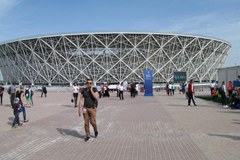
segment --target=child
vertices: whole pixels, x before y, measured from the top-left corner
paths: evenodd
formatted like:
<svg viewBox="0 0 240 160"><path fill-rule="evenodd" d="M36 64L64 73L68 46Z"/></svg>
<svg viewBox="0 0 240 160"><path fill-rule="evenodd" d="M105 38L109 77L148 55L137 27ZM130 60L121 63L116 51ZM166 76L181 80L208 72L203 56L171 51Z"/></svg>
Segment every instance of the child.
<svg viewBox="0 0 240 160"><path fill-rule="evenodd" d="M16 126L14 125L18 124L18 126L22 126L22 123L20 123L19 119L20 107L21 109L20 99L19 98L15 98L14 100L13 107L13 113L15 117L12 125L13 128L16 128Z"/></svg>

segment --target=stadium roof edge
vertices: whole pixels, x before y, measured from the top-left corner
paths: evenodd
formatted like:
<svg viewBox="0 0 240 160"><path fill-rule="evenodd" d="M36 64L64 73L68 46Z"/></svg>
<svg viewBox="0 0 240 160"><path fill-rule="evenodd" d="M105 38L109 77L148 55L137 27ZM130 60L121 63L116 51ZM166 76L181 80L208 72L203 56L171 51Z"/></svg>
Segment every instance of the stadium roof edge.
<svg viewBox="0 0 240 160"><path fill-rule="evenodd" d="M8 43L11 43L19 41L35 39L40 38L60 36L64 36L79 35L102 34L153 34L166 35L181 36L185 36L200 38L209 39L219 41L226 43L230 45L230 47L232 46L231 43L225 40L220 39L212 37L208 37L199 35L189 34L174 33L160 32L77 32L73 33L67 33L51 34L41 35L30 37L16 39L2 42L0 44L1 45Z"/></svg>

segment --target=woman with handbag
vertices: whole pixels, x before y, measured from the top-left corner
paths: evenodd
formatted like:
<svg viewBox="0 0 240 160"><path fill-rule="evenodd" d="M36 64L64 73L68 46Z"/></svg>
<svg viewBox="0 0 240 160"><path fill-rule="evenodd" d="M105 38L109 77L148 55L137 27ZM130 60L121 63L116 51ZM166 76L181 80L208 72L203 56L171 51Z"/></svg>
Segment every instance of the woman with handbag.
<svg viewBox="0 0 240 160"><path fill-rule="evenodd" d="M74 106L76 109L77 105L78 97L79 88L77 83L75 82L72 89L73 95L73 99L70 100L73 102L74 102Z"/></svg>

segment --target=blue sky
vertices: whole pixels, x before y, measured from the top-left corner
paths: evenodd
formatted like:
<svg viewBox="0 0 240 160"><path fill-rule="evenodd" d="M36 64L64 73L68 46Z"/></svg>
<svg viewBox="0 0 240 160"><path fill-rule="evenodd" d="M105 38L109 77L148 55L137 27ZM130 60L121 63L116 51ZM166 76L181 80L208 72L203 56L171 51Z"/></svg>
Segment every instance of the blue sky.
<svg viewBox="0 0 240 160"><path fill-rule="evenodd" d="M224 66L227 67L229 66L240 65L240 0L0 0L0 43L17 39L51 34L70 33L95 32L133 32L158 32L175 33L197 35L219 39L227 41L232 44L232 48Z"/></svg>

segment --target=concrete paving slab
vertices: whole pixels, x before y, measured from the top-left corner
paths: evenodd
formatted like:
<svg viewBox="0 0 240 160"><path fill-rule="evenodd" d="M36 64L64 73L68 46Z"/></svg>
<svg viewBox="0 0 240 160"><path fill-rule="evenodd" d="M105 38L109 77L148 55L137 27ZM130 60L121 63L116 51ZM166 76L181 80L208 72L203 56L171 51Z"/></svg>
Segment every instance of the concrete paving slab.
<svg viewBox="0 0 240 160"><path fill-rule="evenodd" d="M103 98L99 100L99 105L97 113L97 121L99 132L99 136L95 139L92 127L91 130L91 137L88 142L84 142L85 133L83 123L83 117L79 117L76 109L70 101L71 97L71 92L49 92L47 97L40 97L39 93L34 94L34 106L26 109L30 121L21 127L15 128L11 128L12 114L12 110L8 103L9 99L5 93L4 98L4 105L0 107L0 160L18 159L31 160L49 159L53 160L78 159L99 159L120 160L133 159L140 160L144 159L151 160L211 160L222 160L226 159L237 160L240 158L239 148L240 148L240 110L223 109L220 105L199 99L197 99L198 107L187 107L187 101L184 95L178 93L173 96L166 96L165 91L155 92L153 97L144 97L141 92L136 98L130 98L130 93L125 93L125 100L119 100L113 92L110 98Z"/></svg>

